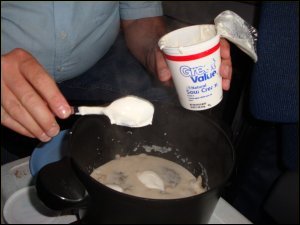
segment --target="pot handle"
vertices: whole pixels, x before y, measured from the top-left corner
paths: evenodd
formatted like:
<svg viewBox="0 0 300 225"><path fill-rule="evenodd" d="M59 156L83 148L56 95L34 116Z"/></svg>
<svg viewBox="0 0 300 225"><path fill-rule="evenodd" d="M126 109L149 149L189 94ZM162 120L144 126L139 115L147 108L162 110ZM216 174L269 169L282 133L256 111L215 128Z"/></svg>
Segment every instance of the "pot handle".
<svg viewBox="0 0 300 225"><path fill-rule="evenodd" d="M59 161L49 164L43 167L39 172L37 176L36 183L36 189L39 197L42 202L48 207L55 210L64 210L84 208L87 207L88 201L89 196L83 184L79 180L75 174L73 170L71 165L71 161L69 157L65 157Z"/></svg>

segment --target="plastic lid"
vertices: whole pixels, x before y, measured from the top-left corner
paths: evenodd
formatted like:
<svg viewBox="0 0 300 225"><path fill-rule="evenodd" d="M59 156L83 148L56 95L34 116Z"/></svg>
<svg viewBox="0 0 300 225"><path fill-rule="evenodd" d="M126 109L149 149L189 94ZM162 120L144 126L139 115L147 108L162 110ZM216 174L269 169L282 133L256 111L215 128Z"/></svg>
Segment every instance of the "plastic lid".
<svg viewBox="0 0 300 225"><path fill-rule="evenodd" d="M4 206L3 212L3 216L6 223L11 224L46 224L53 223L51 224L70 223L76 221L76 215L68 215L60 216L61 211L55 211L48 208L40 201L37 195L36 191L35 186L29 186L31 187L26 187L19 190L12 195L6 202Z"/></svg>
<svg viewBox="0 0 300 225"><path fill-rule="evenodd" d="M65 131L62 131L50 141L46 143L42 143L36 148L34 150L31 156L29 164L30 171L32 176L35 176L39 171L42 168L46 165L50 163L58 161L68 154L67 143L67 135L69 131L67 130L63 130Z"/></svg>

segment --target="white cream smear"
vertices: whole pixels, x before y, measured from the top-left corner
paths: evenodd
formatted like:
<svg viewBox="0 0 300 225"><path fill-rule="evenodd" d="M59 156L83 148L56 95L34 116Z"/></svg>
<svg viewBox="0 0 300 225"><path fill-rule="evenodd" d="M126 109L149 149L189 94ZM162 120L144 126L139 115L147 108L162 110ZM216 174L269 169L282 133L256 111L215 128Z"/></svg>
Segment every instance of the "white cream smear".
<svg viewBox="0 0 300 225"><path fill-rule="evenodd" d="M177 49L180 54L188 54L185 52L186 48L190 48L192 46L206 41L210 39L216 35L216 32L214 28L213 30L211 25L202 25L201 27L195 26L195 31L199 35L193 36L192 35L192 39L188 39L180 36L180 34L179 33L177 38L169 38L175 34L172 32L162 37L159 41L159 46L162 51L165 48L172 48Z"/></svg>
<svg viewBox="0 0 300 225"><path fill-rule="evenodd" d="M86 107L84 106L78 107L78 115L104 114L109 117L111 124L115 124L123 126L132 127L141 127L153 124L152 123L154 111L154 107L152 103L144 99L134 96L127 96L116 100L106 107Z"/></svg>
<svg viewBox="0 0 300 225"><path fill-rule="evenodd" d="M145 171L141 172L138 172L137 175L138 178L147 188L156 189L163 191L164 191L164 183L163 181L155 172L151 171Z"/></svg>
<svg viewBox="0 0 300 225"><path fill-rule="evenodd" d="M119 157L95 169L90 175L99 182L113 189L127 194L145 198L158 199L173 199L187 197L199 194L204 192L207 190L202 187L202 182L201 175L197 178L186 169L180 165L171 161L165 159L144 154L131 156Z"/></svg>

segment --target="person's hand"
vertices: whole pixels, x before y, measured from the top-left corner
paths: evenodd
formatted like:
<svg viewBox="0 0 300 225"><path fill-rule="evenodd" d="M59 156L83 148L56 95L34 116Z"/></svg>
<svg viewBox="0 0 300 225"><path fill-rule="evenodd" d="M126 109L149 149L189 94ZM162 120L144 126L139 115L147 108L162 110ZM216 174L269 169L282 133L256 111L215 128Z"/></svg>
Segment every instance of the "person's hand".
<svg viewBox="0 0 300 225"><path fill-rule="evenodd" d="M222 77L222 86L224 90L228 90L230 89L230 85L232 74L232 66L230 52L230 46L228 42L224 39L220 39L220 49L221 59L220 74ZM155 62L156 68L156 73L158 77L159 80L164 83L169 84L171 80L171 73L164 58L162 51L161 52L157 46L157 49L151 53L155 55L156 63Z"/></svg>
<svg viewBox="0 0 300 225"><path fill-rule="evenodd" d="M122 26L125 36L126 42L128 47L132 53L146 68L151 74L158 77L158 79L166 85L170 85L172 83L171 78L171 74L166 62L162 53L158 47L158 41L160 37L166 33L165 24L162 17L151 17L147 18L133 20L122 20Z"/></svg>
<svg viewBox="0 0 300 225"><path fill-rule="evenodd" d="M152 17L148 18L134 20L122 20L122 27L125 34L125 37L128 47L133 54L152 74L157 76L158 79L166 85L170 85L172 82L172 76L162 52L159 48L157 43L160 37L166 33L165 25L163 21L162 17ZM222 82L222 86L224 90L229 90L232 73L232 68L230 52L230 44L224 39L220 39L220 49L221 59L220 74L223 78Z"/></svg>
<svg viewBox="0 0 300 225"><path fill-rule="evenodd" d="M230 51L230 46L229 42L225 39L220 38L220 49L221 59L220 74L222 77L222 86L224 90L229 90L232 76L232 65Z"/></svg>
<svg viewBox="0 0 300 225"><path fill-rule="evenodd" d="M14 50L2 56L1 57L1 124L23 135L34 138L35 137L44 142L48 141L59 132L59 126L56 121L55 116L63 119L68 117L71 113L71 108L57 87L55 82L32 55L24 50L20 49L14 49Z"/></svg>

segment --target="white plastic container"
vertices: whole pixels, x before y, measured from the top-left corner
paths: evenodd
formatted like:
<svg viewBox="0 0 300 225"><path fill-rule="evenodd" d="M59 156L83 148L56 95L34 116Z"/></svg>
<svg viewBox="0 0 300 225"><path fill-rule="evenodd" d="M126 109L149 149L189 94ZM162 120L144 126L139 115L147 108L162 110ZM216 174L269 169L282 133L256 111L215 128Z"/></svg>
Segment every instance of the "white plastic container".
<svg viewBox="0 0 300 225"><path fill-rule="evenodd" d="M158 44L165 56L168 65L171 71L172 76L179 99L180 102L183 107L190 110L205 110L215 106L223 99L222 83L222 79L219 73L220 63L221 63L220 52L220 37L217 33L214 25L195 25L173 31L165 35L159 40Z"/></svg>

